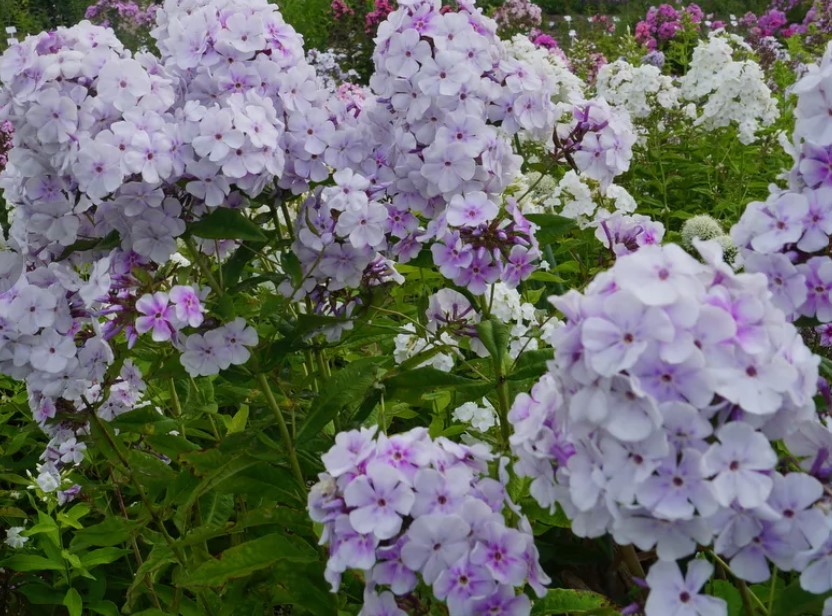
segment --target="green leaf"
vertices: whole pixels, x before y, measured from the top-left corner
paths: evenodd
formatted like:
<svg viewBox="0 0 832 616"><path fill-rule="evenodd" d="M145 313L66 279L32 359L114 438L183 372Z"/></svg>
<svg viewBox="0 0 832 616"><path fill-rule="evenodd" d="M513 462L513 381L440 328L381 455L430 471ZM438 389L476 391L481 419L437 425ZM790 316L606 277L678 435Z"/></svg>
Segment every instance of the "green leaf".
<svg viewBox="0 0 832 616"><path fill-rule="evenodd" d="M67 592L63 600L63 605L68 608L69 616L82 616L83 601L78 591L74 588L70 588Z"/></svg>
<svg viewBox="0 0 832 616"><path fill-rule="evenodd" d="M60 539L60 532L57 524L55 520L45 513L38 511L38 523L29 528L25 534L29 536L33 536L39 534L46 534L56 547L61 544Z"/></svg>
<svg viewBox="0 0 832 616"><path fill-rule="evenodd" d="M112 547L106 547L85 553L80 555L80 559L83 566L88 569L105 564L109 564L118 560L124 555L128 553L127 549Z"/></svg>
<svg viewBox="0 0 832 616"><path fill-rule="evenodd" d="M116 604L110 601L105 600L87 604L87 608L92 612L104 616L119 616L119 610Z"/></svg>
<svg viewBox="0 0 832 616"><path fill-rule="evenodd" d="M770 616L803 616L807 614L820 614L822 611L826 595L818 595L812 594L804 590L800 587L799 580L796 580L775 597Z"/></svg>
<svg viewBox="0 0 832 616"><path fill-rule="evenodd" d="M225 415L221 415L226 424L228 434L232 434L242 432L244 431L248 421L249 413L249 409L248 405L242 404L235 414L233 418L229 418Z"/></svg>
<svg viewBox="0 0 832 616"><path fill-rule="evenodd" d="M317 560L317 552L310 544L283 532L268 535L225 550L219 558L202 563L185 578L184 583L191 586L220 586L232 579L244 577L258 570L271 566L276 562L284 560L292 562L313 562Z"/></svg>
<svg viewBox="0 0 832 616"><path fill-rule="evenodd" d="M154 407L149 406L126 412L112 420L111 424L121 431L150 435L166 434L171 431L177 429L177 422L174 420L156 411Z"/></svg>
<svg viewBox="0 0 832 616"><path fill-rule="evenodd" d="M618 614L605 597L594 592L569 589L550 589L545 597L535 601L531 612L532 616L567 615L573 616L584 615L597 615L602 616Z"/></svg>
<svg viewBox="0 0 832 616"><path fill-rule="evenodd" d="M59 511L57 514L57 520L64 526L68 526L78 530L82 529L83 525L79 521L80 519L88 514L90 510L90 506L86 503L79 503L66 512Z"/></svg>
<svg viewBox="0 0 832 616"><path fill-rule="evenodd" d="M122 543L128 540L132 531L135 527L135 523L120 517L108 517L102 522L73 533L71 545L72 550L77 551L86 547L93 546L114 546Z"/></svg>
<svg viewBox="0 0 832 616"><path fill-rule="evenodd" d="M239 210L219 207L198 221L190 225L189 231L195 236L208 239L232 239L254 241L266 241L267 237L256 224L251 221Z"/></svg>
<svg viewBox="0 0 832 616"><path fill-rule="evenodd" d="M134 478L141 483L149 487L163 487L175 478L175 473L171 468L155 455L135 449L130 449L127 458Z"/></svg>
<svg viewBox="0 0 832 616"><path fill-rule="evenodd" d="M742 597L739 590L729 581L716 579L710 583L710 594L726 601L728 610L728 616L742 616L743 608L743 604Z"/></svg>
<svg viewBox="0 0 832 616"><path fill-rule="evenodd" d="M366 357L355 360L336 373L323 384L318 397L312 405L306 418L298 433L297 440L301 442L318 435L326 424L333 420L342 408L359 403L371 389L376 381L378 367L388 359L384 357Z"/></svg>
<svg viewBox="0 0 832 616"><path fill-rule="evenodd" d="M501 365L510 341L510 329L508 325L492 317L489 320L480 322L476 327L480 340L488 351L491 357L497 365Z"/></svg>
<svg viewBox="0 0 832 616"><path fill-rule="evenodd" d="M538 377L545 373L547 369L547 362L553 359L555 353L550 349L544 349L523 352L516 362L514 369L508 377L509 380L521 380Z"/></svg>
<svg viewBox="0 0 832 616"><path fill-rule="evenodd" d="M118 231L113 230L105 238L88 239L86 240L82 239L77 241L65 249L58 258L57 261L62 261L74 253L92 250L104 250L114 248L120 244L120 237Z"/></svg>
<svg viewBox="0 0 832 616"><path fill-rule="evenodd" d="M0 562L0 567L5 567L17 572L40 571L45 571L49 570L60 571L64 571L65 567L63 562L57 562L40 556L27 554L18 554L11 557Z"/></svg>
<svg viewBox="0 0 832 616"><path fill-rule="evenodd" d="M336 596L325 587L323 581L323 572L319 563L312 563L305 565L287 562L278 564L275 568L275 574L274 578L279 588L277 595L277 600L303 608L313 615L335 614L337 609Z"/></svg>
<svg viewBox="0 0 832 616"><path fill-rule="evenodd" d="M229 290L237 284L246 266L266 244L264 242L250 241L244 241L230 258L223 264L222 268L223 282Z"/></svg>
<svg viewBox="0 0 832 616"><path fill-rule="evenodd" d="M572 231L577 226L576 222L572 219L552 214L529 214L524 217L539 227L535 235L540 244L545 245L551 244L560 239Z"/></svg>
<svg viewBox="0 0 832 616"><path fill-rule="evenodd" d="M383 383L388 391L403 390L433 390L443 387L474 385L480 382L478 381L444 372L432 367L423 367L396 374L384 380Z"/></svg>

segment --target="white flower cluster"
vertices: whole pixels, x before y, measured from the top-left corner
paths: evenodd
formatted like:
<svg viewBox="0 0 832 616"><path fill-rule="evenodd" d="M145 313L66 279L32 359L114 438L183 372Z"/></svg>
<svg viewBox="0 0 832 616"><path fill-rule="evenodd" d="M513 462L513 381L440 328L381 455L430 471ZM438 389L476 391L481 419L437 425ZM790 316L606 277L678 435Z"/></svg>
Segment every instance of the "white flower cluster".
<svg viewBox="0 0 832 616"><path fill-rule="evenodd" d="M551 92L553 102L560 103L572 103L582 99L585 86L584 82L570 70L562 56L547 49L536 45L524 34L516 34L509 40L503 42L507 55L533 68L534 72L543 79L546 90Z"/></svg>
<svg viewBox="0 0 832 616"><path fill-rule="evenodd" d="M603 207L599 207L599 203L612 205L612 211L626 214L631 213L636 209L636 202L626 189L612 183L604 189L592 185L583 178L573 171L568 171L558 183L552 195L552 200L562 216L574 219L583 227L594 225L610 216L611 212Z"/></svg>
<svg viewBox="0 0 832 616"><path fill-rule="evenodd" d="M452 417L457 421L468 424L475 430L479 432L486 432L497 424L497 417L495 408L487 398L483 398L481 406L474 402L467 402L456 408L452 413Z"/></svg>
<svg viewBox="0 0 832 616"><path fill-rule="evenodd" d="M657 108L668 110L677 108L679 104L679 91L672 78L661 74L661 69L649 64L634 66L622 59L601 66L597 76L596 83L597 93L611 104L626 108L633 118L642 119L648 117Z"/></svg>
<svg viewBox="0 0 832 616"><path fill-rule="evenodd" d="M456 348L456 343L448 333L444 332L435 341L436 337L429 334L419 335L413 323L406 323L401 328L406 331L397 335L394 339L395 348L393 354L395 363L399 364L421 353L426 353L439 346L446 345L452 349ZM430 356L416 367L431 367L444 372L450 372L455 364L455 355L451 352L440 352Z"/></svg>
<svg viewBox="0 0 832 616"><path fill-rule="evenodd" d="M534 307L531 303L524 302L519 292L503 283L495 283L492 288L490 294L491 302L490 309L491 315L510 326L510 339L508 352L511 359L516 359L524 351L536 350L540 344L535 334L539 332L540 323Z"/></svg>
<svg viewBox="0 0 832 616"><path fill-rule="evenodd" d="M779 115L776 101L767 85L763 71L756 62L749 60L734 60L735 46L747 52L751 49L738 37L719 31L710 34L708 40L700 42L694 51L689 70L679 81L681 99L696 103L699 108L694 124L710 130L735 125L739 132L739 139L744 144L753 143L759 130L772 124Z"/></svg>
<svg viewBox="0 0 832 616"><path fill-rule="evenodd" d="M357 80L359 76L358 72L353 69L344 70L341 65L347 58L345 54L331 49L326 50L310 49L306 54L306 60L314 70L323 89L331 95L336 93L343 84Z"/></svg>

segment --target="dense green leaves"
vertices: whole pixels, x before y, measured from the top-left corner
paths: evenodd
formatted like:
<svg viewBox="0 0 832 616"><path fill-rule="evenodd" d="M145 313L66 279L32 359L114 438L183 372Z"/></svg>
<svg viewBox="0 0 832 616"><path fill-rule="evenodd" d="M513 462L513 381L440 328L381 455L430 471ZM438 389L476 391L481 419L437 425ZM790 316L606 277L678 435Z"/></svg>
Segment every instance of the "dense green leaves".
<svg viewBox="0 0 832 616"><path fill-rule="evenodd" d="M544 598L535 602L532 611L533 616L569 615L574 616L614 616L618 613L603 596L592 592L567 589L550 589Z"/></svg>
<svg viewBox="0 0 832 616"><path fill-rule="evenodd" d="M265 241L266 237L261 228L251 221L239 210L220 207L214 210L196 222L190 225L189 230L195 236L208 239L234 239L252 241Z"/></svg>
<svg viewBox="0 0 832 616"><path fill-rule="evenodd" d="M309 412L298 433L298 442L303 442L320 433L324 426L335 418L338 412L345 407L354 408L371 390L378 378L378 369L388 360L377 357L366 357L353 361L341 370L332 375L323 385L317 398L310 408Z"/></svg>
<svg viewBox="0 0 832 616"><path fill-rule="evenodd" d="M313 547L300 540L285 533L274 533L225 550L218 558L209 560L200 565L186 576L185 583L194 586L220 586L234 578L243 577L280 561L300 562L314 562L317 558L317 552Z"/></svg>

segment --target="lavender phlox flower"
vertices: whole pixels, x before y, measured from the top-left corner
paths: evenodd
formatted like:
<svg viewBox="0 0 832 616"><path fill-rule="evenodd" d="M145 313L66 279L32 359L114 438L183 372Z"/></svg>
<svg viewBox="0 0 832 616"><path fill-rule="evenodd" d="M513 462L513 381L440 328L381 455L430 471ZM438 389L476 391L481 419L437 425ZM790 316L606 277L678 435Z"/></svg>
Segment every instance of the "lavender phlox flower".
<svg viewBox="0 0 832 616"><path fill-rule="evenodd" d="M423 428L392 436L375 436L375 428L338 434L335 445L323 458L330 473L322 473L310 492L308 505L311 518L324 524L321 542L330 548L327 578L337 590L341 574L349 568L373 569L367 577L366 590L382 597L389 589L395 596L410 593L419 581L432 588L435 598L446 601L451 616L477 613L478 606L488 606L496 613L528 615L531 602L516 590L529 582L540 597L544 594L548 578L540 568L531 529L518 507L509 500L502 482L487 477L488 462L494 458L486 444L461 445L444 438L431 439ZM510 525L503 512L508 506L521 521L517 526Z"/></svg>
<svg viewBox="0 0 832 616"><path fill-rule="evenodd" d="M702 588L714 572L714 566L705 560L695 559L688 564L687 571L684 577L677 564L669 562L660 562L653 565L646 578L650 591L645 607L645 615L650 616L663 616L672 614L678 616L724 616L728 613L727 606L724 600L701 594Z"/></svg>

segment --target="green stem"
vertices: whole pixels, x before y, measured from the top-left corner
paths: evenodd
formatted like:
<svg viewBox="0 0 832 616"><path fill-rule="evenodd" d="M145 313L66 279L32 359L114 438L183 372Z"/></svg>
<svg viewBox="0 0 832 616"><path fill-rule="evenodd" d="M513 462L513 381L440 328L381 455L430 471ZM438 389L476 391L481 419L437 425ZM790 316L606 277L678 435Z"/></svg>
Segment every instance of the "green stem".
<svg viewBox="0 0 832 616"><path fill-rule="evenodd" d="M751 598L751 594L747 586L743 580L736 579L737 585L739 589L742 599L744 610L746 616L755 616Z"/></svg>
<svg viewBox="0 0 832 616"><path fill-rule="evenodd" d="M625 564L631 576L641 578L643 581L646 577L645 572L640 561L633 545L627 545L625 546L620 546L620 553Z"/></svg>
<svg viewBox="0 0 832 616"><path fill-rule="evenodd" d="M125 473L139 496L147 512L158 529L180 565L184 570L188 570L187 559L167 530L162 519L160 518L145 494L143 489L133 474L129 462L124 456L97 414L92 410L89 414L92 422L104 436L110 447L115 453L124 468ZM204 597L203 593L197 591L196 595L206 611L210 616L214 616L214 612Z"/></svg>
<svg viewBox="0 0 832 616"><path fill-rule="evenodd" d="M192 239L188 238L183 240L188 249L189 254L200 270L206 278L210 286L218 296L222 296L224 294L223 289L203 259L201 254L196 247Z"/></svg>
<svg viewBox="0 0 832 616"><path fill-rule="evenodd" d="M767 613L772 614L776 594L778 575L778 567L775 565L772 570L769 595L768 600Z"/></svg>
<svg viewBox="0 0 832 616"><path fill-rule="evenodd" d="M745 581L736 576L725 561L709 548L707 552L712 556L715 561L724 571L732 576L740 592L743 601L744 611L746 616L755 616L755 607L767 615L768 611L767 608L757 596L749 590Z"/></svg>
<svg viewBox="0 0 832 616"><path fill-rule="evenodd" d="M175 382L173 378L169 378L169 386L172 406L175 416L179 424L179 430L182 437L186 438L186 432L184 422L182 418L183 414L181 404L175 386Z"/></svg>
<svg viewBox="0 0 832 616"><path fill-rule="evenodd" d="M501 438L504 450L509 451L510 426L508 416L510 405L507 381L504 372L503 367L501 362L495 358L494 361L494 367L496 386L498 397L498 407L497 409L499 418Z"/></svg>
<svg viewBox="0 0 832 616"><path fill-rule="evenodd" d="M257 377L258 383L276 419L283 440L286 447L291 469L301 489L305 491L306 485L291 436L281 410L275 398L267 379L265 375L261 373Z"/></svg>

